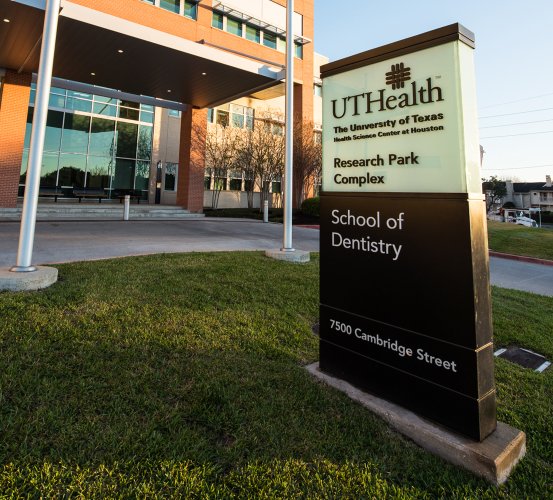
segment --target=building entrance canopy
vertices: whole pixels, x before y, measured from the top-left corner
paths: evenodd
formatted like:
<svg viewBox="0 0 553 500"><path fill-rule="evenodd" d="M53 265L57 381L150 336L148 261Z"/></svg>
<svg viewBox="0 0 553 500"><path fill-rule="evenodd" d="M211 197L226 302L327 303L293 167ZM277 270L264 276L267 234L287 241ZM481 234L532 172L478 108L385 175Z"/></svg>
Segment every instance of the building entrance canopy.
<svg viewBox="0 0 553 500"><path fill-rule="evenodd" d="M278 84L284 76L280 68L195 42L67 1L62 1L59 21L53 72L56 77L200 107L211 107L243 95L251 94ZM0 0L0 67L26 73L38 71L45 4L45 0Z"/></svg>

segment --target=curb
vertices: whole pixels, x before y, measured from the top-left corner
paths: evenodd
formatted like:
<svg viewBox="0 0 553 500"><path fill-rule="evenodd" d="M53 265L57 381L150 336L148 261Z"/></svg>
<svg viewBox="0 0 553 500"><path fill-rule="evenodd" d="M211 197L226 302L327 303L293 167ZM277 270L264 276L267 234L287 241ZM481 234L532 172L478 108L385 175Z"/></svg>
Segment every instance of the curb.
<svg viewBox="0 0 553 500"><path fill-rule="evenodd" d="M553 261L551 260L537 258L531 257L514 255L489 250L489 255L495 257L513 260L544 265L553 266Z"/></svg>

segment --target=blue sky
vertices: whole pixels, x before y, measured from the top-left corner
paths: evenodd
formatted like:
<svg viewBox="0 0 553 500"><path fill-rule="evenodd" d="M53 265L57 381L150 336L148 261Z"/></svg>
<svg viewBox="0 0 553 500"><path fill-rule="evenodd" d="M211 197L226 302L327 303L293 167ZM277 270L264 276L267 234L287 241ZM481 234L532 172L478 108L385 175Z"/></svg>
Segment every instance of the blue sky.
<svg viewBox="0 0 553 500"><path fill-rule="evenodd" d="M491 175L523 181L545 181L545 174L553 174L553 0L528 0L524 2L512 0L402 0L388 1L366 0L347 0L342 3L329 0L315 0L315 51L329 57L332 61L446 25L458 22L476 34L475 62L477 83L480 136L480 141L485 150L482 173L483 178Z"/></svg>

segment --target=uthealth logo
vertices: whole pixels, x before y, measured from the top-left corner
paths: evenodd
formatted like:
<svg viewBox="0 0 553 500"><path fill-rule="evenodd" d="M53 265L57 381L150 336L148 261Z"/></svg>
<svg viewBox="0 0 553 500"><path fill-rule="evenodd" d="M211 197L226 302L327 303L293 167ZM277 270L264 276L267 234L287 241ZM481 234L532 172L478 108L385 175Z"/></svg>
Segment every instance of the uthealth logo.
<svg viewBox="0 0 553 500"><path fill-rule="evenodd" d="M413 80L402 93L390 95L390 89L368 90L355 94L332 100L332 111L334 118L339 119L349 116L354 116L403 108L443 101L444 99L441 87L433 84L430 76L421 84ZM393 90L405 88L405 82L411 80L411 68L402 63L391 64L391 70L385 73L386 84L391 86Z"/></svg>
<svg viewBox="0 0 553 500"><path fill-rule="evenodd" d="M386 85L392 85L393 90L400 88L404 88L404 82L411 79L410 72L410 68L404 66L404 63L400 63L391 65L391 71L386 73Z"/></svg>

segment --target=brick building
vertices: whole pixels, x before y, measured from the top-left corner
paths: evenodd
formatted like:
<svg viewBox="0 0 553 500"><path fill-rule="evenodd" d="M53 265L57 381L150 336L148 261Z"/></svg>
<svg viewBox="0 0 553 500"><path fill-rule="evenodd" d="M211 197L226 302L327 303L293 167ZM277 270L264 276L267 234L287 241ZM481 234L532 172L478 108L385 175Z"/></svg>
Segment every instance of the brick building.
<svg viewBox="0 0 553 500"><path fill-rule="evenodd" d="M254 2L235 0L117 0L62 0L57 39L40 186L60 186L68 196L73 188L103 189L110 196L119 189L139 190L152 203L161 196L163 202L177 204L192 211L201 211L204 205L205 161L202 149L193 138L194 131L205 129L210 121L226 118L245 125L256 110L278 106L284 91L282 82L285 57L285 0L261 0ZM45 0L0 0L0 207L15 207L24 182L34 98L34 74L38 69ZM296 0L294 19L295 59L294 120L314 121L315 58L313 50L313 0Z"/></svg>

